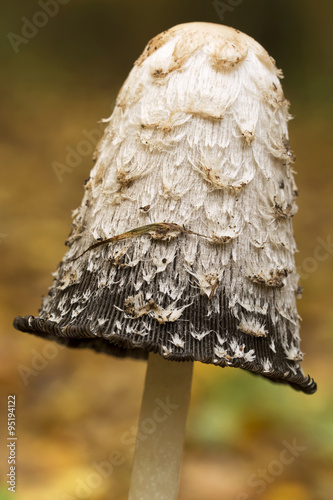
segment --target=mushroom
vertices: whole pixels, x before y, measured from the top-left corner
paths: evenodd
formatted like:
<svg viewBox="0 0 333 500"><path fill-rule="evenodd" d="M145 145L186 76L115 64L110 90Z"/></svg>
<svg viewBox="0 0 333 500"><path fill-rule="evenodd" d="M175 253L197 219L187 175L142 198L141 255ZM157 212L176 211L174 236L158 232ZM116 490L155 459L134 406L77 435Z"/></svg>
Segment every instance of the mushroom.
<svg viewBox="0 0 333 500"><path fill-rule="evenodd" d="M14 324L17 329L75 347L86 347L113 355L149 359L139 426L151 424L146 440L136 448L129 500L176 499L190 389L193 360L225 367L238 367L310 394L316 391L316 383L302 372L296 296L299 290L294 258L295 246L291 218L296 211L297 190L293 176L293 157L288 140L289 103L284 96L275 62L255 40L233 28L207 23L188 23L167 30L150 41L124 83L96 154L97 161L85 186L85 193L81 206L75 211L72 231L67 241L68 250L57 271L54 283L37 316L17 317Z"/></svg>

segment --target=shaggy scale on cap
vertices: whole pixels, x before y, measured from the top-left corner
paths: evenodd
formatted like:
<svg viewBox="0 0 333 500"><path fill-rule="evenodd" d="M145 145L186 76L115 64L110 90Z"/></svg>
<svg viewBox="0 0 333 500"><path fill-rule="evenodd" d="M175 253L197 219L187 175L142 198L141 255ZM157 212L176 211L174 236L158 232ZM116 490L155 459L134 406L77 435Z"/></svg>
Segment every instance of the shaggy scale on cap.
<svg viewBox="0 0 333 500"><path fill-rule="evenodd" d="M67 241L68 250L55 275L55 280L37 318L30 316L15 319L15 328L76 347L87 347L114 355L147 358L149 350L171 360L195 360L220 366L238 367L290 385L306 393L315 393L316 383L302 373L298 315L296 308L296 296L299 290L294 258L295 246L291 218L295 214L297 190L291 165L293 159L288 140L288 102L284 97L275 63L256 41L235 29L206 23L191 23L175 27L157 36L150 42L130 73L118 96L116 105L96 153L97 161L86 184L82 205L75 211L72 231Z"/></svg>

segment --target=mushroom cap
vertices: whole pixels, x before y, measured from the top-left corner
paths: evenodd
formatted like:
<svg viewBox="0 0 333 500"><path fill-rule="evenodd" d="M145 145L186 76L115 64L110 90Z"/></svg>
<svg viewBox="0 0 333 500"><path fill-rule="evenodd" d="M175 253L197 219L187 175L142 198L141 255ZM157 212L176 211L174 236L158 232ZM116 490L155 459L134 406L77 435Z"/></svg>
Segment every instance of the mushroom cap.
<svg viewBox="0 0 333 500"><path fill-rule="evenodd" d="M136 62L136 64L140 64L160 48L173 38L178 37L177 49L174 56L182 61L186 60L194 51L203 46L210 44L214 46L220 59L221 65L225 65L225 67L233 67L245 57L249 47L254 52L260 60L270 68L275 67L275 62L263 47L251 37L240 31L231 27L214 23L200 22L192 22L177 25L161 33L149 41L145 49L142 54Z"/></svg>
<svg viewBox="0 0 333 500"><path fill-rule="evenodd" d="M16 318L14 325L17 329L58 341L72 347L87 347L113 355L147 358L149 351L158 353L167 359L179 361L195 360L220 366L238 367L264 376L275 382L282 382L306 393L315 393L316 383L302 372L296 296L299 290L294 258L295 246L291 218L295 214L297 190L293 177L292 158L288 140L288 102L284 97L274 61L261 46L250 37L230 27L206 23L190 23L176 26L152 39L137 61L119 93L116 104L96 153L97 160L86 185L82 204L74 213L73 228L67 242L69 248L55 275L55 280L37 318L30 316Z"/></svg>

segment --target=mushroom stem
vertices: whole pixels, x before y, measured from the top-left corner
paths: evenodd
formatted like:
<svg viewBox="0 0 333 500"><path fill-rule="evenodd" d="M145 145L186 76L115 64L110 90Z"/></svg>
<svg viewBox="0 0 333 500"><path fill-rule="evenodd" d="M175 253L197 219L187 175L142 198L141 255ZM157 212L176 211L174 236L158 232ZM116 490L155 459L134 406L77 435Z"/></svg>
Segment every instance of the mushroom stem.
<svg viewBox="0 0 333 500"><path fill-rule="evenodd" d="M133 464L129 496L129 500L177 500L180 472L185 434L186 420L190 398L190 394L193 366L193 362L178 362L165 360L159 355L150 352L148 362L145 384L139 420L135 454Z"/></svg>

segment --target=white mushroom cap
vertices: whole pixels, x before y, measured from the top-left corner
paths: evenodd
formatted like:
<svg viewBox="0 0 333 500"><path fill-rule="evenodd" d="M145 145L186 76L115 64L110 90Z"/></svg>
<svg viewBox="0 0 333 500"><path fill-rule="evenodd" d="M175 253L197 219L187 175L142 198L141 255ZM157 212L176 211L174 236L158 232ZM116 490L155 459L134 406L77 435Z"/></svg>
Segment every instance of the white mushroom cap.
<svg viewBox="0 0 333 500"><path fill-rule="evenodd" d="M207 23L190 23L174 27L151 40L131 71L118 96L117 103L96 153L97 161L92 171L81 206L75 213L72 233L68 241L69 249L60 267L50 296L44 303L39 319L30 320L30 326L17 322L17 328L51 332L62 337L76 337L72 342L117 354L146 357L148 351L158 352L169 359L192 359L224 366L237 366L292 385L306 392L315 391L315 383L305 376L300 367L299 326L295 297L298 287L294 258L295 246L291 218L296 211L295 198L297 194L291 165L293 157L288 142L288 102L284 97L274 61L256 41L235 29Z"/></svg>

